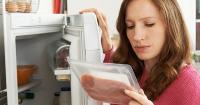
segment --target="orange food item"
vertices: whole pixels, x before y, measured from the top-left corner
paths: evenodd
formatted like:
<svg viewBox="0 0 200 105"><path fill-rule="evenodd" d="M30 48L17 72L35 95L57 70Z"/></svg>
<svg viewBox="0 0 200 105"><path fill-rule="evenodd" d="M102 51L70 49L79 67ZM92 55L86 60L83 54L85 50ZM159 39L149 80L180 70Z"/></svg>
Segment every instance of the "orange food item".
<svg viewBox="0 0 200 105"><path fill-rule="evenodd" d="M29 82L31 78L31 77L36 70L37 70L37 66L33 65L18 65L17 68L17 76L18 86L21 86L26 84L29 83Z"/></svg>
<svg viewBox="0 0 200 105"><path fill-rule="evenodd" d="M96 100L111 103L113 104L128 105L129 101L130 101L133 99L126 95L125 96L124 90L126 89L133 90L133 88L122 82L118 81L105 79L93 76L89 74L85 74L81 76L81 83L84 89L88 94L91 97Z"/></svg>

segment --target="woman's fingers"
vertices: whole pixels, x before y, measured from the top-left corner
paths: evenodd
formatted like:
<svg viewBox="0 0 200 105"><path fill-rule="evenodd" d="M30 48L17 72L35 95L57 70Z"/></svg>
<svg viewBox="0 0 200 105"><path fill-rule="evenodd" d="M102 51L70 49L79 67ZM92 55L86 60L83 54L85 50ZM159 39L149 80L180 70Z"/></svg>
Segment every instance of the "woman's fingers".
<svg viewBox="0 0 200 105"><path fill-rule="evenodd" d="M129 105L141 105L141 104L135 101L131 101L130 100Z"/></svg>
<svg viewBox="0 0 200 105"><path fill-rule="evenodd" d="M80 13L89 12L96 12L98 10L94 8L86 8L88 9L81 10Z"/></svg>
<svg viewBox="0 0 200 105"><path fill-rule="evenodd" d="M141 90L140 88L139 93L140 94L146 97L147 98L142 88Z"/></svg>
<svg viewBox="0 0 200 105"><path fill-rule="evenodd" d="M126 94L130 97L131 97L138 102L143 105L153 105L153 103L149 100L148 100L146 96L136 92L136 91L125 90L125 94ZM131 103L131 105L132 105L132 104Z"/></svg>
<svg viewBox="0 0 200 105"><path fill-rule="evenodd" d="M109 32L108 27L106 16L101 12L99 11L95 8L87 8L89 9L85 9L79 12L82 13L87 13L87 12L91 13L95 13L95 14L97 18L97 20L102 32L102 38L101 40L102 44L103 52L110 51L108 50L112 49L112 42L109 36Z"/></svg>
<svg viewBox="0 0 200 105"><path fill-rule="evenodd" d="M89 9L85 9L79 12L81 13L85 13L89 12L91 13L95 13L95 14L97 18L97 20L102 32L102 37L101 41L103 50L103 52L110 51L108 50L112 49L112 42L109 36L109 32L108 27L106 16L101 12L99 11L95 8L87 8Z"/></svg>

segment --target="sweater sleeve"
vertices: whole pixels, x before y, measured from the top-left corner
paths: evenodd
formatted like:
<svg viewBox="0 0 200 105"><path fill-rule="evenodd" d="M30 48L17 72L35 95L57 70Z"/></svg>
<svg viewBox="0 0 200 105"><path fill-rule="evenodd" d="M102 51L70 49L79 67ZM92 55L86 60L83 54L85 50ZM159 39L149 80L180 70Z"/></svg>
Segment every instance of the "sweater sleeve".
<svg viewBox="0 0 200 105"><path fill-rule="evenodd" d="M112 48L108 51L104 52L105 56L104 61L104 63L108 63L112 62L112 56L115 51L114 47L112 45ZM116 104L109 104L112 105L118 105Z"/></svg>
<svg viewBox="0 0 200 105"><path fill-rule="evenodd" d="M104 59L104 63L111 63L112 61L112 56L115 51L114 47L112 46L113 47L109 50L105 52L104 51L105 56Z"/></svg>

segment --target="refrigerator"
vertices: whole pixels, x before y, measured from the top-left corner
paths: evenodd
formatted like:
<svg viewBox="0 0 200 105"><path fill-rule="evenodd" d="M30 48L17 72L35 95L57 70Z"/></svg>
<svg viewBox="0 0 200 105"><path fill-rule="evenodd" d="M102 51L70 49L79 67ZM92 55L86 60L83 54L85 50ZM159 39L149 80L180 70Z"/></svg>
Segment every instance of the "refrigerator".
<svg viewBox="0 0 200 105"><path fill-rule="evenodd" d="M6 92L6 82L5 67L5 57L4 46L4 42L3 38L4 40L3 31L3 26L2 28L3 24L3 21L0 21L0 27L1 25L0 32L0 105L5 105L6 101L7 103L6 95L7 97ZM0 19L2 19L2 14L0 14Z"/></svg>
<svg viewBox="0 0 200 105"><path fill-rule="evenodd" d="M69 87L71 90L70 95L71 105L95 105L97 101L90 99L82 89L78 79L72 71L71 67L61 68L54 66L55 60L55 53L62 48L66 48L68 53L68 54L66 59L83 61L90 62L103 62L103 54L101 44L101 34L99 29L97 20L95 14L91 13L79 14L74 15L54 14L14 13L6 13L3 17L3 27L4 32L1 36L4 40L3 42L5 47L3 51L5 55L5 65L7 101L7 105L54 105L55 96L53 95L57 92L61 92L60 91L62 87ZM17 65L28 65L31 64L37 65L37 71L33 74L32 78L28 84L23 86L18 86L17 79ZM64 42L64 45L60 47L56 47L53 45L61 45L57 42ZM69 105L69 103L65 103L64 105ZM19 98L23 96L23 99ZM64 80L61 78L65 78Z"/></svg>

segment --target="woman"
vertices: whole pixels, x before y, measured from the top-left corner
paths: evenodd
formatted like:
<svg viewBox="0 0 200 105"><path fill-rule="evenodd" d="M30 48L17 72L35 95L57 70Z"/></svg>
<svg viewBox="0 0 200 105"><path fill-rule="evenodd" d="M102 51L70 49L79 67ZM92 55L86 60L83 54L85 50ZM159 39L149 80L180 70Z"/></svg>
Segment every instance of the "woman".
<svg viewBox="0 0 200 105"><path fill-rule="evenodd" d="M136 91L125 90L125 94L126 94L134 99L128 104L131 105L196 105L200 105L200 76L192 66L190 56L190 47L187 29L178 5L177 0L123 0L117 21L117 29L120 35L120 42L119 46L113 54L113 49L108 35L107 24L105 16L103 15L95 9L87 9L80 12L94 12L98 18L99 24L102 30L102 44L104 52L106 55L106 61L111 61L115 63L129 64L133 68L140 85L144 92L137 93Z"/></svg>

